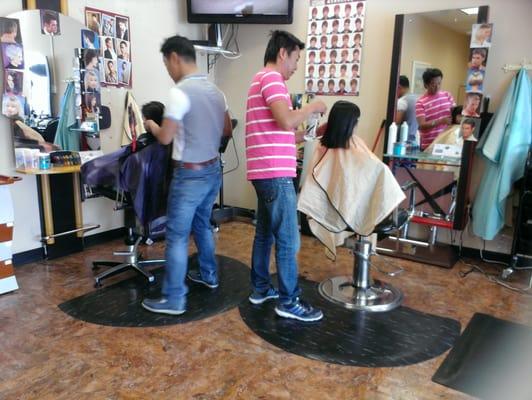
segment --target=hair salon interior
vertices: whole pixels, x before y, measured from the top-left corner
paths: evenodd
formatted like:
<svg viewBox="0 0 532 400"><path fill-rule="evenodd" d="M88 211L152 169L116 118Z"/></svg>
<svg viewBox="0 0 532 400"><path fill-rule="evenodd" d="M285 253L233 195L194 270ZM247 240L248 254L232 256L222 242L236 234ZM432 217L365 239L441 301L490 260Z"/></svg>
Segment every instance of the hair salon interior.
<svg viewBox="0 0 532 400"><path fill-rule="evenodd" d="M0 129L0 399L450 399L532 399L532 44L531 0L227 0L66 0L52 1L10 0L0 2L3 85Z"/></svg>

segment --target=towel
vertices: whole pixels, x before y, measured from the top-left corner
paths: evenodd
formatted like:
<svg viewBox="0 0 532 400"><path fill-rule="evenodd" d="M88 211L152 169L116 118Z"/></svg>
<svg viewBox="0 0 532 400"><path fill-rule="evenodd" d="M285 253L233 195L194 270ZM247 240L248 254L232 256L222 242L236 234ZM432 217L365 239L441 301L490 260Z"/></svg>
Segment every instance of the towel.
<svg viewBox="0 0 532 400"><path fill-rule="evenodd" d="M59 120L54 143L64 150L75 151L80 151L80 136L79 131L71 129L77 126L76 114L74 82L69 82L67 86L60 105L61 115Z"/></svg>
<svg viewBox="0 0 532 400"><path fill-rule="evenodd" d="M122 136L121 144L124 145L132 144L132 151L136 152L136 144L137 138L144 130L142 114L138 105L131 91L128 90L125 101L125 110L123 119Z"/></svg>
<svg viewBox="0 0 532 400"><path fill-rule="evenodd" d="M474 233L486 240L492 240L504 226L506 201L512 190L513 184L524 175L524 171L529 148L532 141L532 85L527 72L523 67L512 81L499 108L490 122L477 148L486 165L486 168L477 192L472 213L472 225Z"/></svg>
<svg viewBox="0 0 532 400"><path fill-rule="evenodd" d="M406 197L389 168L371 152L361 138L353 136L348 149L327 149L320 145L315 149L311 163L310 169L305 178L298 202L298 210L307 215L311 231L326 247L331 258L335 259L337 246L342 245L346 238L355 233L365 236L370 235L378 224L394 211Z"/></svg>

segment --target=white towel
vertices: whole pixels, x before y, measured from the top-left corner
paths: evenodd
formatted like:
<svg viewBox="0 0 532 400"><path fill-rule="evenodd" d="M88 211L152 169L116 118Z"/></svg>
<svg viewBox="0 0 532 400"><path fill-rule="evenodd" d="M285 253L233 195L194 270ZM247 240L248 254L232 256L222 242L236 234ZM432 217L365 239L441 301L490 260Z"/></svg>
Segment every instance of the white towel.
<svg viewBox="0 0 532 400"><path fill-rule="evenodd" d="M363 140L353 135L348 149L327 149L320 145L316 147L309 170L303 184L298 203L298 210L309 216L309 225L313 233L326 247L331 252L330 256L334 259L336 255L336 246L342 245L346 237L356 233L367 237L372 233L376 225L385 219L406 197L389 168L368 149Z"/></svg>

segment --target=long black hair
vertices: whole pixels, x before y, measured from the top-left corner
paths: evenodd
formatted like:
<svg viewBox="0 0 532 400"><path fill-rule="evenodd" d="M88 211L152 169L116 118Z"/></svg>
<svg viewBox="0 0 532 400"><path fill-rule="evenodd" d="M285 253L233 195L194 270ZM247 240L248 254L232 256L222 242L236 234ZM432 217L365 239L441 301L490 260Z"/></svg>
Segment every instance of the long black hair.
<svg viewBox="0 0 532 400"><path fill-rule="evenodd" d="M333 106L328 117L327 129L320 142L325 148L349 148L349 141L353 133L353 130L357 124L360 116L360 109L356 104L346 101L341 100L336 102Z"/></svg>

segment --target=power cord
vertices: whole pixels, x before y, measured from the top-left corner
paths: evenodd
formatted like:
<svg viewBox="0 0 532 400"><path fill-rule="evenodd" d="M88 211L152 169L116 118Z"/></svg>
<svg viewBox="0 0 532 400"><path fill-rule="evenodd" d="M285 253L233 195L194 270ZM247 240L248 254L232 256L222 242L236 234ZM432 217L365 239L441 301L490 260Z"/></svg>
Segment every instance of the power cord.
<svg viewBox="0 0 532 400"><path fill-rule="evenodd" d="M461 278L464 278L472 272L476 271L480 273L489 281L497 284L509 289L523 294L532 296L532 292L529 292L532 287L532 272L529 281L528 286L524 287L520 287L514 286L502 281L498 278L498 274L488 273L481 267L477 265L465 262L462 258L460 262L465 265L469 267L470 269L466 271L459 271L458 274ZM495 262L500 263L502 262Z"/></svg>
<svg viewBox="0 0 532 400"><path fill-rule="evenodd" d="M238 154L236 147L235 141L233 137L232 136L230 140L232 141L232 142L235 154L236 160L237 163L235 167L229 170L225 171L224 171L223 175L225 175L234 171L238 169L240 164Z"/></svg>

